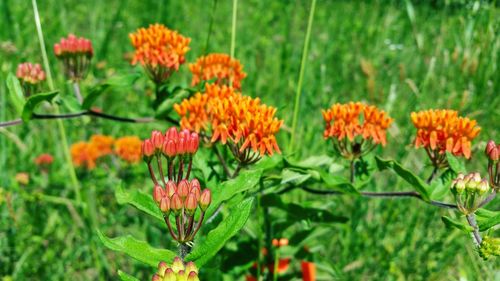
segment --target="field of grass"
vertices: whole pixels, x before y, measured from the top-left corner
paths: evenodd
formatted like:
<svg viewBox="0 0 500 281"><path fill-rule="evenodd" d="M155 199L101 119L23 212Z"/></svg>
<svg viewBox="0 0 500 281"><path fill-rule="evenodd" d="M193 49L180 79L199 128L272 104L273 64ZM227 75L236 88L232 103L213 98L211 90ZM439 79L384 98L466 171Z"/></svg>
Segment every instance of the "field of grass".
<svg viewBox="0 0 500 281"><path fill-rule="evenodd" d="M361 101L376 105L396 120L388 132L388 144L375 150L380 157L396 159L421 177L428 177L432 170L424 150L412 146L416 130L410 120L410 112L433 108L450 108L476 120L482 129L472 148L474 158L466 163L467 170L484 169L487 161L483 155L484 145L490 139L500 141L500 36L500 10L495 2L475 1L317 1L315 10L299 105L297 129L293 149L289 150L295 99L310 8L310 0L273 1L239 0L237 8L234 56L243 63L247 78L243 81L242 92L278 108L277 116L285 121L277 139L284 156L301 160L316 155L334 155L331 143L323 139L324 122L320 112L336 102ZM6 280L118 280L116 270L120 269L148 281L154 271L150 267L104 247L98 237L87 229L97 228L110 237L129 234L159 248L174 247L165 237L164 226L131 207L117 204L114 189L121 184L126 190L138 189L150 194L151 185L144 165L127 166L117 161L110 161L91 172L77 171L78 182L85 200L89 196L96 208L74 206L73 202L74 188L63 151L64 144L56 120L33 120L27 124L0 129L0 275ZM388 199L341 196L318 196L295 190L282 196L283 201L327 209L334 214L347 217L348 222L316 226L304 222L281 234L289 238L301 230L317 227L304 243L313 253L318 269L318 280L499 280L500 264L497 259L482 261L470 237L459 230L447 228L440 219L444 216L458 217L456 212L438 208L410 198ZM207 53L231 53L233 1L164 1L110 0L68 1L39 0L38 5L45 42L56 87L62 96L73 96L71 84L65 81L60 64L53 54L52 45L70 32L91 39L95 52L90 74L81 84L84 95L96 84L111 76L142 71L140 67L133 67L126 58L133 50L127 34L152 23L162 23L192 39L187 62ZM1 0L0 8L0 122L17 118L5 82L9 73L14 73L18 64L27 61L43 63L31 1ZM247 260L250 254L237 248L243 243L255 243L263 221L254 213L244 228L203 270L202 280L244 280L247 266L238 263L238 259ZM132 134L147 139L152 129L165 130L170 125L165 122L134 124L84 117L62 121L70 144L86 139L97 133L118 137ZM132 86L107 92L94 104L107 113L130 117L152 116L154 112L148 105L154 90L144 77ZM371 191L402 191L410 189L407 184L389 172L379 172L364 189ZM56 158L49 174L40 174L32 160L41 153L50 153ZM192 76L184 65L173 77L173 84L189 85ZM30 184L21 187L14 179L18 172L29 172ZM265 221L278 222L287 214L272 209ZM300 265L299 257L292 257L290 272L296 272ZM487 209L498 210L500 206L496 198ZM339 167L348 165L340 158L334 158ZM292 280L300 275L289 274L284 280ZM40 106L37 111L50 112L48 107Z"/></svg>

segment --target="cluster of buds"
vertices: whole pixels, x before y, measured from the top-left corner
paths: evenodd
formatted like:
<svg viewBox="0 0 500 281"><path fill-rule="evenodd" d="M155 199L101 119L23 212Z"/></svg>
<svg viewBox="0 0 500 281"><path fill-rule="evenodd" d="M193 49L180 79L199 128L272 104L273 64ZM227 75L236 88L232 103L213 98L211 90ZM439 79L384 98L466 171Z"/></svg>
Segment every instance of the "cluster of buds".
<svg viewBox="0 0 500 281"><path fill-rule="evenodd" d="M66 38L62 38L59 43L54 44L54 52L57 58L63 62L64 72L67 78L73 81L79 81L85 78L88 72L91 60L93 56L93 49L91 41L82 37L79 38L72 34L71 34Z"/></svg>
<svg viewBox="0 0 500 281"><path fill-rule="evenodd" d="M148 166L151 178L154 184L153 197L162 212L171 235L175 240L182 244L191 242L201 226L205 212L211 202L211 194L209 188L202 191L200 183L197 179L189 180L189 176L191 171L193 155L197 152L199 144L199 138L198 134L187 130L178 131L176 127L172 127L163 134L159 131L153 131L150 138L143 141L142 146L142 157ZM198 206L201 211L200 217L195 226L194 218ZM170 213L175 219L175 223L177 230L177 234L174 230L170 221ZM153 167L153 162L156 162L160 180L158 180ZM164 174L163 167L164 158L166 159L168 172Z"/></svg>
<svg viewBox="0 0 500 281"><path fill-rule="evenodd" d="M39 167L42 172L47 173L48 171L48 170L53 162L53 156L49 154L45 153L40 155L34 160L34 161L37 166Z"/></svg>
<svg viewBox="0 0 500 281"><path fill-rule="evenodd" d="M459 174L456 179L453 180L451 186L451 190L456 200L458 209L463 213L467 215L473 213L480 207L481 207L489 192L490 188L488 181L486 179L482 179L480 174L478 172L474 172L467 175Z"/></svg>
<svg viewBox="0 0 500 281"><path fill-rule="evenodd" d="M35 93L39 90L39 85L46 79L46 75L42 68L39 64L34 64L27 62L18 65L16 73L17 78L20 80L25 96L28 97L33 93Z"/></svg>
<svg viewBox="0 0 500 281"><path fill-rule="evenodd" d="M496 144L493 140L490 140L487 144L486 146L485 153L488 159L488 170L490 182L491 187L496 190L500 187L500 144Z"/></svg>
<svg viewBox="0 0 500 281"><path fill-rule="evenodd" d="M153 197L162 212L172 238L180 243L187 243L192 241L199 230L202 224L204 217L206 211L211 202L211 191L207 188L202 191L199 181L196 178L190 181L186 179L181 180L178 184L170 180L166 184L164 189L161 185L155 185L153 189ZM177 235L170 222L170 213L175 219L175 223L177 230ZM199 206L201 213L198 222L195 224L195 213Z"/></svg>
<svg viewBox="0 0 500 281"><path fill-rule="evenodd" d="M485 236L482 241L479 248L479 253L481 257L485 260L487 260L492 257L499 256L500 256L500 238L491 237Z"/></svg>
<svg viewBox="0 0 500 281"><path fill-rule="evenodd" d="M157 273L152 276L152 281L199 281L198 274L198 269L193 262L189 262L184 264L181 258L175 257L171 266L166 263L167 262L162 261L158 264L158 268Z"/></svg>

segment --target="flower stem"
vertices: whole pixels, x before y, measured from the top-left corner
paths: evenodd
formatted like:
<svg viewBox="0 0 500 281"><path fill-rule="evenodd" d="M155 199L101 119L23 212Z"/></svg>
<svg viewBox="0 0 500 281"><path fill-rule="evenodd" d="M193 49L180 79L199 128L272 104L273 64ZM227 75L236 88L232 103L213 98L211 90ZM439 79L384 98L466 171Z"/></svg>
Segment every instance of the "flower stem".
<svg viewBox="0 0 500 281"><path fill-rule="evenodd" d="M353 183L354 183L355 175L355 159L352 159L350 162L350 182Z"/></svg>
<svg viewBox="0 0 500 281"><path fill-rule="evenodd" d="M482 240L477 224L474 214L470 214L466 215L466 217L467 220L469 225L473 228L473 236L478 246L481 244Z"/></svg>
<svg viewBox="0 0 500 281"><path fill-rule="evenodd" d="M232 15L232 21L231 36L230 55L233 59L235 55L235 50L236 32L237 14L238 0L233 0Z"/></svg>
<svg viewBox="0 0 500 281"><path fill-rule="evenodd" d="M293 116L292 123L292 129L290 139L289 148L290 152L294 147L294 141L295 143L297 125L299 109L301 93L302 93L302 88L303 80L308 52L310 38L313 21L316 3L316 0L311 0L311 6L309 14L308 24L304 41L300 70L299 74L299 78L297 86Z"/></svg>
<svg viewBox="0 0 500 281"><path fill-rule="evenodd" d="M76 81L73 82L73 87L75 95L77 99L80 104L80 106L83 102L83 97L82 97L79 85L80 84Z"/></svg>
<svg viewBox="0 0 500 281"><path fill-rule="evenodd" d="M70 179L72 183L75 192L76 202L79 203L81 202L80 186L78 181L69 150L67 138L65 129L62 121L58 119L57 123L61 140L63 153L66 161ZM32 3L37 33L40 45L40 49L42 54L44 66L46 73L46 79L48 83L50 91L56 90L54 84L52 77L43 35L37 4L37 0L32 0ZM59 115L59 107L56 105L54 105L54 111Z"/></svg>

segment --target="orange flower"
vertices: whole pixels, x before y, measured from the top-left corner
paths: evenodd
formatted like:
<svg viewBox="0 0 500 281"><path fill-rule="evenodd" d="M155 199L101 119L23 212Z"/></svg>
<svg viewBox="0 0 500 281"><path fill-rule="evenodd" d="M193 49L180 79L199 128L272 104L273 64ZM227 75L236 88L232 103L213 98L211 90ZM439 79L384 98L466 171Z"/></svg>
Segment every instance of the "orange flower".
<svg viewBox="0 0 500 281"><path fill-rule="evenodd" d="M287 246L289 242L289 240L285 238L276 239L276 238L272 240L272 242L273 246L278 247L280 247Z"/></svg>
<svg viewBox="0 0 500 281"><path fill-rule="evenodd" d="M314 263L312 262L303 261L301 262L302 274L302 280L305 281L315 281L316 279L316 268Z"/></svg>
<svg viewBox="0 0 500 281"><path fill-rule="evenodd" d="M122 159L130 163L138 163L141 159L141 147L142 141L136 136L126 136L121 138L120 138L115 141L115 153Z"/></svg>
<svg viewBox="0 0 500 281"><path fill-rule="evenodd" d="M231 85L236 89L241 89L241 81L246 77L246 73L243 71L243 67L238 60L232 58L226 54L210 54L200 58L194 63L189 65L189 68L193 75L192 82L193 87L203 81L207 81L216 78L215 83L221 85Z"/></svg>
<svg viewBox="0 0 500 281"><path fill-rule="evenodd" d="M53 160L53 159L52 155L45 153L40 155L34 160L34 161L36 165L40 166L44 165L46 166L52 164Z"/></svg>
<svg viewBox="0 0 500 281"><path fill-rule="evenodd" d="M285 272L289 268L290 260L289 258L284 258L286 259L280 259L278 263L277 270L278 273L280 274ZM268 268L271 273L274 273L274 263L268 266Z"/></svg>
<svg viewBox="0 0 500 281"><path fill-rule="evenodd" d="M95 162L99 156L99 152L96 146L86 142L77 142L71 146L70 150L73 162L77 167L85 166L88 170L95 168L96 164Z"/></svg>
<svg viewBox="0 0 500 281"><path fill-rule="evenodd" d="M386 129L389 127L393 120L383 111L379 110L377 107L365 105L359 102L351 102L347 104L334 104L330 109L322 111L323 117L326 123L324 134L325 139L330 137L335 138L340 141L344 140L346 136L351 143L357 136L361 136L364 140L368 140L376 144L382 144L384 147L386 143Z"/></svg>
<svg viewBox="0 0 500 281"><path fill-rule="evenodd" d="M443 159L439 160L446 151L452 153L456 156L463 156L470 159L471 153L471 141L480 133L480 127L477 126L477 122L468 118L459 117L457 111L451 110L425 110L427 111L411 112L411 119L414 125L417 129L417 135L415 141L415 148L424 147L435 165L442 164Z"/></svg>
<svg viewBox="0 0 500 281"><path fill-rule="evenodd" d="M90 144L95 147L99 157L111 154L113 152L112 149L113 144L114 140L113 137L102 135L93 135L90 139Z"/></svg>
<svg viewBox="0 0 500 281"><path fill-rule="evenodd" d="M204 93L198 93L189 99L184 100L181 104L177 104L173 107L181 117L180 127L198 132L202 131L206 133L211 133L211 143L219 141L224 145L229 141L233 154L243 161L255 161L262 155L267 154L272 155L275 151L280 153L275 137L283 122L275 117L276 108L261 104L260 99L246 96L225 85L207 84L206 89ZM249 155L242 156L247 149L251 149L255 153L259 155L252 159L246 159Z"/></svg>
<svg viewBox="0 0 500 281"><path fill-rule="evenodd" d="M146 70L155 83L162 83L170 76L173 71L177 71L180 65L185 62L185 55L189 49L190 38L184 37L176 31L171 30L161 24L154 24L146 28L139 28L136 32L129 35L132 44L135 49L134 56L132 60L133 65L140 63Z"/></svg>

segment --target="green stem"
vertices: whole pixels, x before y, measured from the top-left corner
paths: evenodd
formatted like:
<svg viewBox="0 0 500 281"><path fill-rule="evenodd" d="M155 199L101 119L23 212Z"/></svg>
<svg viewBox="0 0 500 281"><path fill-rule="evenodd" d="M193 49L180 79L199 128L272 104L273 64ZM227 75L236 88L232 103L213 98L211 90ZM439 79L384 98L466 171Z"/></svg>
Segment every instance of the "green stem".
<svg viewBox="0 0 500 281"><path fill-rule="evenodd" d="M292 127L289 146L289 151L293 150L296 134L296 130L299 110L300 100L302 89L303 79L305 70L306 60L307 60L310 37L313 21L316 3L316 0L311 0L311 6L309 15L308 24L304 41L300 70L295 99L294 109L292 123Z"/></svg>
<svg viewBox="0 0 500 281"><path fill-rule="evenodd" d="M279 256L279 248L277 248L275 252L274 268L273 273L273 280L276 281L278 280L278 272Z"/></svg>
<svg viewBox="0 0 500 281"><path fill-rule="evenodd" d="M61 120L57 118L57 122L59 133L61 138L62 148L65 159L67 163L67 167L69 172L70 179L74 188L76 200L77 204L81 202L80 187L73 164L68 146L67 138L65 129L63 124ZM37 4L37 0L32 0L32 4L33 8L36 27L45 70L46 74L46 79L48 84L51 91L55 90L54 84L49 63L42 30ZM60 114L59 107L56 105L54 105L54 110L56 114Z"/></svg>
<svg viewBox="0 0 500 281"><path fill-rule="evenodd" d="M238 0L233 0L232 20L231 36L230 55L233 59L235 55L235 50L236 32L237 12Z"/></svg>

